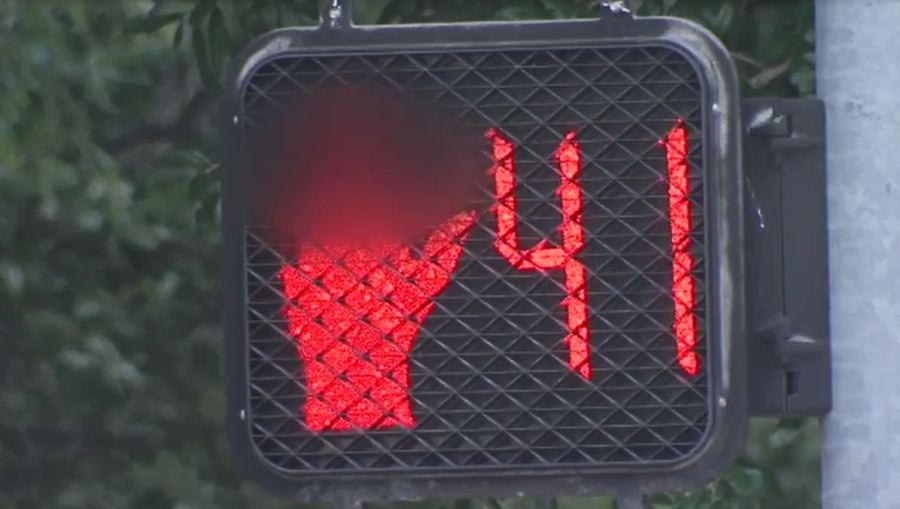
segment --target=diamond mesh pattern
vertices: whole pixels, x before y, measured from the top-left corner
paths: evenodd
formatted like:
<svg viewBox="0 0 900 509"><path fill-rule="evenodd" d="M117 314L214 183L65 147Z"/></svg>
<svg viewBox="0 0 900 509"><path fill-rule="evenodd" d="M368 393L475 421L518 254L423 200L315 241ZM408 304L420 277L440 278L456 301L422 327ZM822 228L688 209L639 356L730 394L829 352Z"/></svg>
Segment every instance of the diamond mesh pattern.
<svg viewBox="0 0 900 509"><path fill-rule="evenodd" d="M559 242L559 175L553 153L567 132L577 130L583 161L581 180L584 196L585 247L577 256L587 269L592 380L586 382L566 364L563 272L520 271L503 259L494 248L495 216L482 213L470 231L452 277L423 323L409 355L409 385L416 426L372 430L316 431L308 429L301 411L307 394L301 358L284 314L286 300L278 273L297 247L266 244L262 225L246 225L246 264L250 398L249 418L254 442L265 459L286 472L313 473L490 468L642 465L686 459L701 443L709 425L710 405L706 359L704 230L701 89L698 75L683 55L664 47L631 47L313 56L285 55L264 65L251 77L243 96L243 125L247 128L290 96L341 83L398 88L415 97L456 111L464 122L486 130L498 126L515 145L520 244L533 247L543 239ZM690 378L679 369L675 356L665 154L658 144L679 117L685 120L690 137L691 192L700 374ZM485 206L495 201L491 190L485 189Z"/></svg>

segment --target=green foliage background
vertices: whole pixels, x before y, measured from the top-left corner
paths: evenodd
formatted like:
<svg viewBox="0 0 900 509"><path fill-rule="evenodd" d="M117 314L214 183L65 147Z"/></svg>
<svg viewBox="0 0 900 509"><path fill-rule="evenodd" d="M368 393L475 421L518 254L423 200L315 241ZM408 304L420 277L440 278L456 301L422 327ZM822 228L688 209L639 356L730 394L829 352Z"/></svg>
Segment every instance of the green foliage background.
<svg viewBox="0 0 900 509"><path fill-rule="evenodd" d="M264 495L235 477L223 439L223 378L219 305L215 114L222 69L229 55L253 36L280 25L316 23L314 0L3 0L0 7L0 355L0 508L268 509L297 507ZM698 21L716 32L732 50L747 94L801 95L813 92L811 0L646 0L633 2L640 13L684 16ZM655 497L656 508L818 508L818 429L813 421L754 422L745 454L722 479L697 492ZM359 0L359 22L376 23L592 17L595 2L584 0ZM608 499L468 500L406 504L421 509L603 509L612 506Z"/></svg>

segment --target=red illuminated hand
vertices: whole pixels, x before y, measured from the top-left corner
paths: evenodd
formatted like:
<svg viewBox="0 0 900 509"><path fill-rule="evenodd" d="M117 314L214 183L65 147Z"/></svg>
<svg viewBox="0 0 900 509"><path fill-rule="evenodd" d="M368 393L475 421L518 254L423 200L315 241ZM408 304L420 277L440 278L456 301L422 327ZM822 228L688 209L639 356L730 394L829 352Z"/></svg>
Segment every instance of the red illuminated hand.
<svg viewBox="0 0 900 509"><path fill-rule="evenodd" d="M462 246L475 220L475 212L466 212L453 217L431 233L424 245L422 258L415 257L408 246L388 245L372 250L364 250L333 246L300 248L296 266L285 265L279 275L286 296L292 303L286 310L289 332L296 340L303 364L303 374L307 391L303 410L307 427L312 431L390 428L396 426L412 427L415 423L409 396L409 353L422 324L433 308L435 296L444 290L462 255Z"/></svg>

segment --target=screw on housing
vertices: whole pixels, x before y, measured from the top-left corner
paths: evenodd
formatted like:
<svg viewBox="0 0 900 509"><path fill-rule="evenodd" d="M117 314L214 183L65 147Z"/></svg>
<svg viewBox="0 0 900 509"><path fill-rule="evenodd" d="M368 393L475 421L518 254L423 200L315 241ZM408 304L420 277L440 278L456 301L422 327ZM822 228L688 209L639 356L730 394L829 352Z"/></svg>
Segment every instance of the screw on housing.
<svg viewBox="0 0 900 509"><path fill-rule="evenodd" d="M323 28L336 29L341 29L350 28L352 24L353 3L352 0L328 0L323 4L320 17Z"/></svg>
<svg viewBox="0 0 900 509"><path fill-rule="evenodd" d="M633 16L633 11L628 0L616 0L606 1L600 0L599 5L601 12L601 17L604 17L608 14L614 16Z"/></svg>

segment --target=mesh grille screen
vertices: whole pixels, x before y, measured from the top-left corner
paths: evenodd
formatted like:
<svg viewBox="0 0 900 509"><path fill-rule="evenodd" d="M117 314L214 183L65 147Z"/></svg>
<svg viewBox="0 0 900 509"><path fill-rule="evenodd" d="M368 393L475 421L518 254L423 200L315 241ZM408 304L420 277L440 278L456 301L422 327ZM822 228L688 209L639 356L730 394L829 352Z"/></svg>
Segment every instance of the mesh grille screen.
<svg viewBox="0 0 900 509"><path fill-rule="evenodd" d="M357 473L369 470L441 469L639 465L685 459L701 444L709 423L705 323L705 286L701 85L696 71L681 54L663 47L557 49L279 57L256 70L243 95L243 126L252 130L255 121L290 95L341 82L396 87L416 97L456 109L463 120L486 130L498 127L515 147L519 243L527 249L545 239L559 243L560 206L558 161L553 157L568 131L576 130L580 146L584 244L577 256L585 268L589 315L591 380L587 381L568 365L564 270L530 271L517 269L495 249L496 215L482 213L467 232L450 277L416 327L408 355L408 399L414 426L404 427L401 412L386 408L379 429L355 430L352 409L334 409L350 426L313 430L303 408L312 395L297 340L289 334L284 283L278 273L286 266L296 266L296 246L267 245L258 225L246 225L246 262L250 420L252 438L264 458L279 468L299 473ZM672 258L665 149L659 145L678 119L684 119L689 139L690 191L699 373L689 377L677 363L673 329ZM496 201L493 189L485 189L486 206Z"/></svg>

